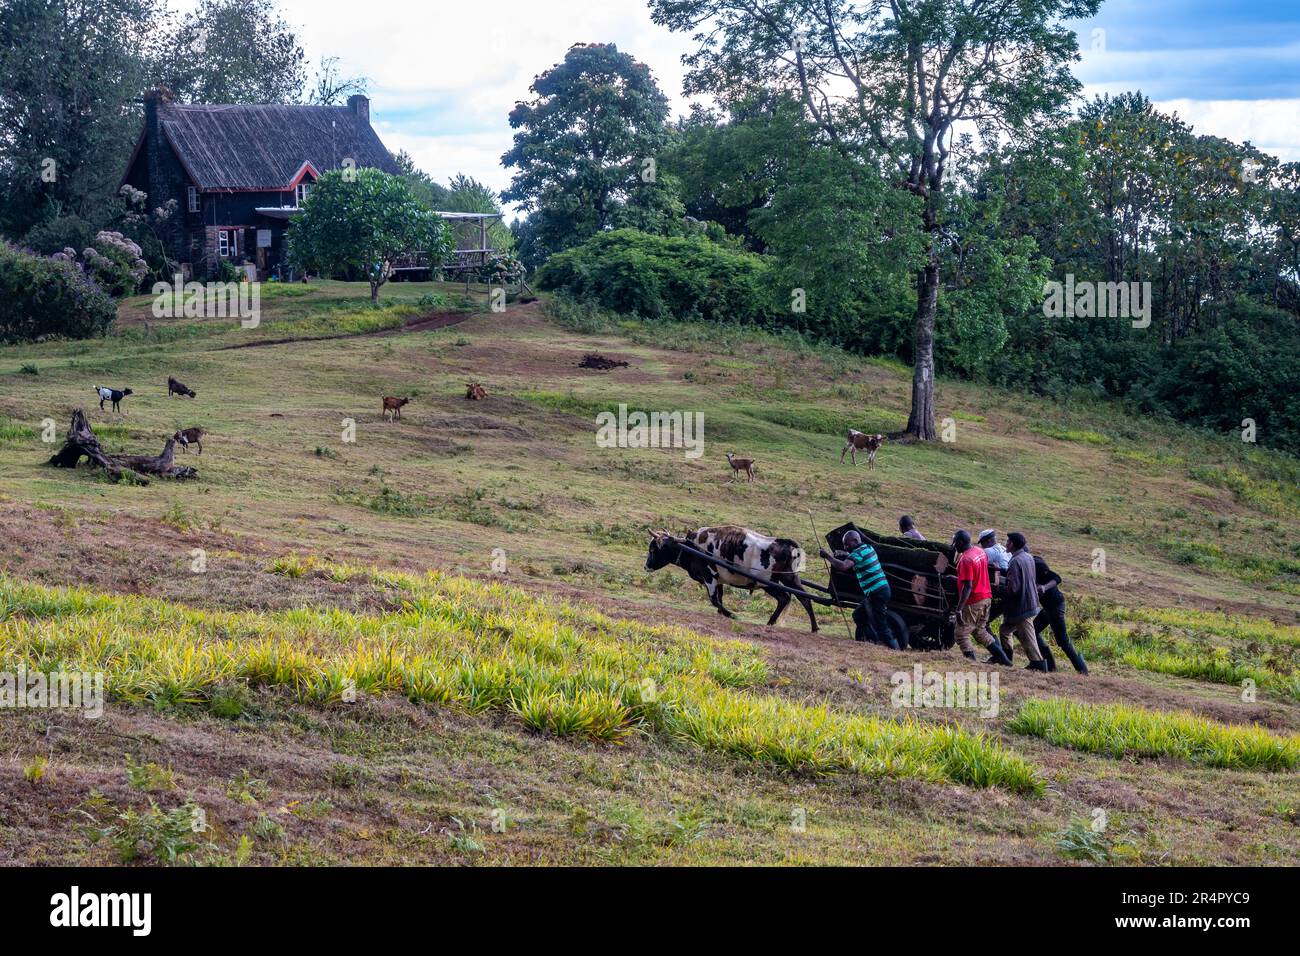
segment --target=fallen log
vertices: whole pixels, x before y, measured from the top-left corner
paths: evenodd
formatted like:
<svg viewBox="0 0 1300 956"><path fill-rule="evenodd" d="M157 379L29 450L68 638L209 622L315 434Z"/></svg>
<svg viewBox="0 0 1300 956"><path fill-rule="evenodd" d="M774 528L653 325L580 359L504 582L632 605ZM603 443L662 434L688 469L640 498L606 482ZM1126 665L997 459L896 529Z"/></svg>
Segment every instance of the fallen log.
<svg viewBox="0 0 1300 956"><path fill-rule="evenodd" d="M103 450L82 409L75 409L63 447L51 457L48 463L54 467L75 468L83 457L102 468L116 482L129 474L141 484L148 484L147 475L180 480L197 477L197 469L175 465L173 459L175 443L174 437L167 439L161 454L156 456L140 455L110 455Z"/></svg>

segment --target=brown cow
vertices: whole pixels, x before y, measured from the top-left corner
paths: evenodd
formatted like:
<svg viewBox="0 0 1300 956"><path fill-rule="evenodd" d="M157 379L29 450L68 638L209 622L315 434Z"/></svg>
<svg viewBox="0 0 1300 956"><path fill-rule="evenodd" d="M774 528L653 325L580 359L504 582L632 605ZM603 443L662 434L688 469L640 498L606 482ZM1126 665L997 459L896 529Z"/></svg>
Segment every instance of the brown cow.
<svg viewBox="0 0 1300 956"><path fill-rule="evenodd" d="M409 403L409 398L405 397L398 398L396 397L386 396L382 398L383 404L383 415L391 420L401 419L401 407Z"/></svg>
<svg viewBox="0 0 1300 956"><path fill-rule="evenodd" d="M887 438L882 434L868 434L852 429L848 429L848 440L841 453L841 463L843 463L846 452L851 452L852 463L856 466L856 451L861 450L867 450L869 467L873 471L875 466L876 453Z"/></svg>

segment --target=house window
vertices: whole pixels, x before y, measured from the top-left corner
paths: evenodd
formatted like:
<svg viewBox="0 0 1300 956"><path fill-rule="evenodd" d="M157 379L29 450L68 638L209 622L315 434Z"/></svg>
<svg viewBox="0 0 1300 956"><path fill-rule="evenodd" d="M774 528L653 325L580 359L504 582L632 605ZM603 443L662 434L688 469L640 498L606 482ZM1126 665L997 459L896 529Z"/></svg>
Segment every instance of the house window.
<svg viewBox="0 0 1300 956"><path fill-rule="evenodd" d="M304 181L298 184L295 191L296 206L301 207L307 198L311 188L311 184Z"/></svg>
<svg viewBox="0 0 1300 956"><path fill-rule="evenodd" d="M199 197L197 188L193 186L188 186L187 191L188 212L195 213L200 212Z"/></svg>
<svg viewBox="0 0 1300 956"><path fill-rule="evenodd" d="M232 235L230 230L220 230L218 233L218 251L220 256L224 258L230 257L232 250Z"/></svg>

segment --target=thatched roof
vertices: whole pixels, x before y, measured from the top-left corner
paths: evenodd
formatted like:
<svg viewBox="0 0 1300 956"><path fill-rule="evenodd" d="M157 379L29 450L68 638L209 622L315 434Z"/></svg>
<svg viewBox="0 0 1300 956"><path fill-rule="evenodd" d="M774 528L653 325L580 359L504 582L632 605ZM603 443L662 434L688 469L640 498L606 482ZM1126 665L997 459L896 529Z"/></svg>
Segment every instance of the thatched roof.
<svg viewBox="0 0 1300 956"><path fill-rule="evenodd" d="M320 174L341 167L345 158L354 160L356 168L377 168L390 173L398 173L397 165L368 122L347 106L265 105L187 105L164 103L158 107L163 133L199 189L287 190L307 162Z"/></svg>

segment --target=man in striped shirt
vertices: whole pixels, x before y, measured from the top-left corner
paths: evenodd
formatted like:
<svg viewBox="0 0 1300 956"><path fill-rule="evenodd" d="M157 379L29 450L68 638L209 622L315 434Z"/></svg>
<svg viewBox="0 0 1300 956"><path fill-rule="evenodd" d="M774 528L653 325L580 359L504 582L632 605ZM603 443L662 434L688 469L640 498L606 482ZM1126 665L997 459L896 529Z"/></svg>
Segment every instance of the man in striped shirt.
<svg viewBox="0 0 1300 956"><path fill-rule="evenodd" d="M856 629L855 640L870 641L898 650L899 646L893 636L886 617L887 606L893 594L875 549L864 541L856 530L848 530L841 541L844 549L833 554L822 548L820 553L835 570L854 573L864 596L863 602L853 612Z"/></svg>

